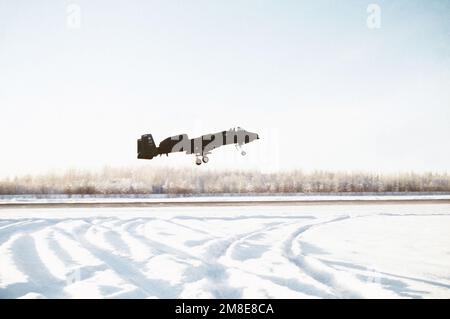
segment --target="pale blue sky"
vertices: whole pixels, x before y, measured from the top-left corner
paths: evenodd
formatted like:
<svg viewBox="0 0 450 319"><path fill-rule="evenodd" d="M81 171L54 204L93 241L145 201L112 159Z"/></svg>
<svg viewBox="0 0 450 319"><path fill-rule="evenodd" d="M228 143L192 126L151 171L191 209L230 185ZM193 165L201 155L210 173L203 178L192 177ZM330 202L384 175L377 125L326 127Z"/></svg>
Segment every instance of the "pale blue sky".
<svg viewBox="0 0 450 319"><path fill-rule="evenodd" d="M10 1L0 0L0 175L41 172L72 167L85 168L136 164L136 138L145 133L152 133L157 142L171 134L184 133L194 136L239 126L260 133L262 139L248 146L248 157L244 159L231 147L210 156L209 168L237 167L282 169L286 168L388 171L450 171L450 1L199 1ZM193 158L181 154L139 164L151 166L193 165ZM367 5L377 3L381 9L381 29L367 28ZM68 28L66 7L75 3L81 10L81 24L79 29Z"/></svg>

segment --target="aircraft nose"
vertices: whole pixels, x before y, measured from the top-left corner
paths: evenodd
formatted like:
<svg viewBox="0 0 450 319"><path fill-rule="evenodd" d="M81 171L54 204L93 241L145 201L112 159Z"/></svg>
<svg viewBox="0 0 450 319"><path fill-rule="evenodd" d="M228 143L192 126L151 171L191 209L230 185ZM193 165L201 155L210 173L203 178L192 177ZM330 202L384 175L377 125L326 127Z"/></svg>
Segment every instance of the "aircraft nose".
<svg viewBox="0 0 450 319"><path fill-rule="evenodd" d="M259 135L257 133L256 138L257 139L259 139Z"/></svg>

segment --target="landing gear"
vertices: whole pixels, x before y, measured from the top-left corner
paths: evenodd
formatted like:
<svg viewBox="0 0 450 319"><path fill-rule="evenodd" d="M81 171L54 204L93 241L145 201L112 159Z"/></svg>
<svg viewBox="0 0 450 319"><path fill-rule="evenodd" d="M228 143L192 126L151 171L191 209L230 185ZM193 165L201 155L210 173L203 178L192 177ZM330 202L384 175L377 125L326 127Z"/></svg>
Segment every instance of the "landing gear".
<svg viewBox="0 0 450 319"><path fill-rule="evenodd" d="M205 164L209 162L209 158L205 155L202 155L200 158L200 154L198 155L197 155L195 163L197 165L201 165L203 161Z"/></svg>
<svg viewBox="0 0 450 319"><path fill-rule="evenodd" d="M195 160L196 165L201 165L203 161L205 164L209 162L209 159L207 155L211 153L210 152L206 152L204 153L198 153L194 156L196 156L196 162Z"/></svg>
<svg viewBox="0 0 450 319"><path fill-rule="evenodd" d="M241 145L239 145L235 144L236 149L239 151L239 150L241 151L241 155L244 156L246 155L246 152L243 150Z"/></svg>

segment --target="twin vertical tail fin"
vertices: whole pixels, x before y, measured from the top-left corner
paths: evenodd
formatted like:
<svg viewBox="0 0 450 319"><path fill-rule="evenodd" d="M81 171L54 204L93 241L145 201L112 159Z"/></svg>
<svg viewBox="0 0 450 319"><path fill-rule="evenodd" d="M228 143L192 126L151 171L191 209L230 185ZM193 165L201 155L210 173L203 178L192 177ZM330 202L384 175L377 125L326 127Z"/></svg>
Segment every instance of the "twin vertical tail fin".
<svg viewBox="0 0 450 319"><path fill-rule="evenodd" d="M141 136L141 137L142 138L137 140L137 148L138 154L137 158L140 159L151 159L158 154L156 145L151 134L146 134Z"/></svg>

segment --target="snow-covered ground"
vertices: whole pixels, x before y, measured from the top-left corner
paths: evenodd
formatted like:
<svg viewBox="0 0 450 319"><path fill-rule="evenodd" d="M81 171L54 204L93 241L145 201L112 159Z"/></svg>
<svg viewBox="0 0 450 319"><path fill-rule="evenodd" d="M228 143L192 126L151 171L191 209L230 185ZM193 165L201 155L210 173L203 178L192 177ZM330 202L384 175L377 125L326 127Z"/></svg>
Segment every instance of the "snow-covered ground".
<svg viewBox="0 0 450 319"><path fill-rule="evenodd" d="M362 201L389 201L432 200L450 200L450 194L433 194L397 193L347 194L310 194L292 194L255 194L251 195L241 194L203 195L198 194L190 196L170 195L164 194L136 195L132 196L128 195L62 195L58 194L54 195L42 195L42 197L35 195L0 195L0 206L11 204L42 204L99 203L133 203L137 202L142 203L190 203L207 202L211 203L224 202L271 202L275 201L284 202L292 202L343 201L347 202Z"/></svg>
<svg viewBox="0 0 450 319"><path fill-rule="evenodd" d="M261 203L250 206L154 207L132 208L0 208L0 298L38 297L55 298L330 298L433 298L450 298L450 204L408 204L380 205L374 204L265 206Z"/></svg>

